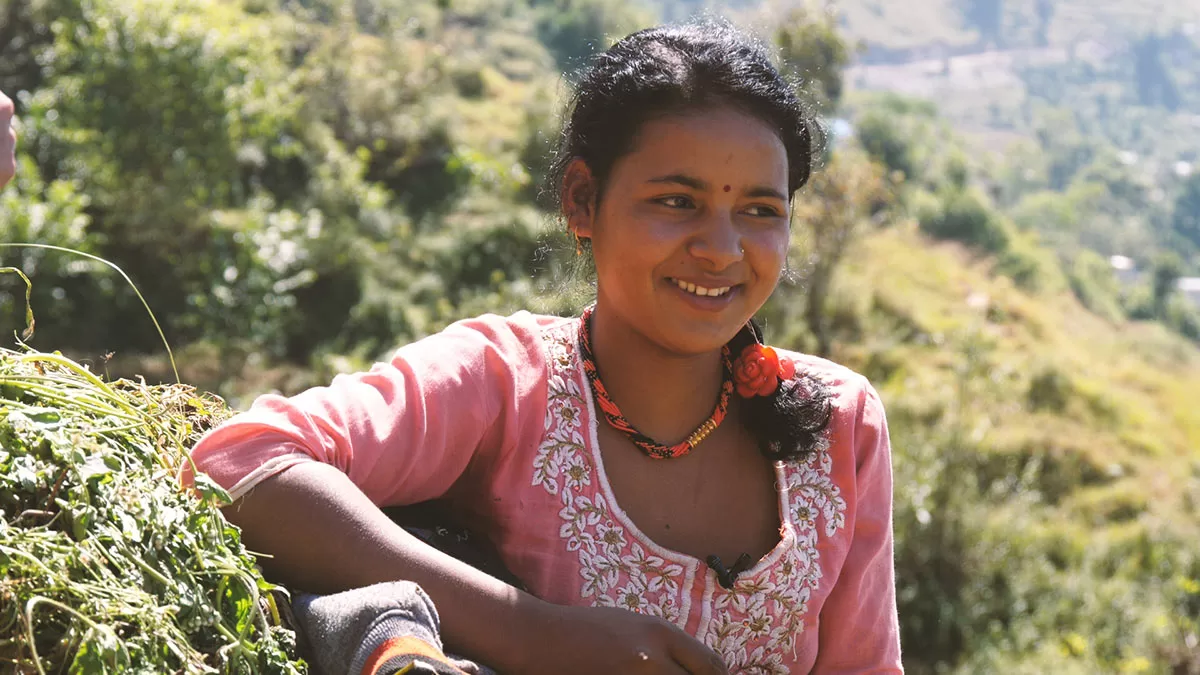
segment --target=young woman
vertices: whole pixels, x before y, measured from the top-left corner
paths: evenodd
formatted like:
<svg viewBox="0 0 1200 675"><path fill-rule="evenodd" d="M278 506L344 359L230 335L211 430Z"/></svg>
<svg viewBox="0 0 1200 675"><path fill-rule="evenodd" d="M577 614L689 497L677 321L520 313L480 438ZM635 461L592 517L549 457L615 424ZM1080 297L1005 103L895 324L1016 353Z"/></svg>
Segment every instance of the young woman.
<svg viewBox="0 0 1200 675"><path fill-rule="evenodd" d="M417 582L437 606L447 647L505 673L896 673L901 672L892 560L890 449L882 404L865 378L826 360L764 347L751 319L778 285L788 251L791 196L806 183L814 157L813 121L762 49L727 27L708 23L637 31L597 57L580 80L562 138L556 173L566 225L595 261L597 298L582 317L481 316L399 349L390 361L289 398L269 395L204 439L192 452L197 467L229 490L237 502L226 510L252 549L272 554L267 570L294 587L326 593L400 579ZM529 592L518 590L426 545L390 521L379 508L437 499L474 532L484 533Z"/></svg>

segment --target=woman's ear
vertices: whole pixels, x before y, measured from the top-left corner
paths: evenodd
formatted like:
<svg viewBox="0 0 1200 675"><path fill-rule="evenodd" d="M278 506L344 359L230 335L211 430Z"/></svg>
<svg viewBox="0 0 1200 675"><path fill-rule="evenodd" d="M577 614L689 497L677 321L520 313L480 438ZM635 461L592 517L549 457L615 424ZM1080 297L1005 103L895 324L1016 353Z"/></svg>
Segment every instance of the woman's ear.
<svg viewBox="0 0 1200 675"><path fill-rule="evenodd" d="M562 189L562 202L563 214L566 219L568 231L580 238L591 238L593 234L596 208L597 183L591 171L582 158L575 158L568 165L564 174Z"/></svg>

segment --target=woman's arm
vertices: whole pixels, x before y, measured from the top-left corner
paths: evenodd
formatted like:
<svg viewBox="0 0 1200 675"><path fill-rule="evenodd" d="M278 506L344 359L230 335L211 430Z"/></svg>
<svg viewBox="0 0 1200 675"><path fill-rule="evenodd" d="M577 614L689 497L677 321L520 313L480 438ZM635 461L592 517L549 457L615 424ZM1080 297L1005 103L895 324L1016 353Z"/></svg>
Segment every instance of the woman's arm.
<svg viewBox="0 0 1200 675"><path fill-rule="evenodd" d="M263 564L274 578L303 591L325 593L401 579L416 582L434 602L441 618L443 640L451 650L512 675L611 673L713 674L725 672L716 654L664 620L615 609L557 607L541 601L428 546L393 523L378 507L416 503L439 497L459 480L481 480L497 457L541 434L545 413L544 361L540 333L530 318L481 317L400 349L390 362L291 397L263 396L248 410L206 435L191 452L198 469L231 492L235 502L224 510L229 520L242 528L248 548L273 556Z"/></svg>
<svg viewBox="0 0 1200 675"><path fill-rule="evenodd" d="M417 582L435 602L440 616L444 641L455 651L507 673L527 672L521 658L529 653L531 642L548 628L544 624L549 608L543 602L430 547L392 522L338 469L316 461L300 463L260 483L250 493L223 511L229 521L242 528L247 548L272 555L262 563L269 576L291 587L322 594L402 579Z"/></svg>
<svg viewBox="0 0 1200 675"><path fill-rule="evenodd" d="M812 673L822 675L897 675L903 673L901 658L894 574L892 512L893 489L890 444L884 409L874 389L864 378L858 417L854 426L855 480L851 487L855 509L852 539L849 550L834 586L821 611L819 630L819 652Z"/></svg>
<svg viewBox="0 0 1200 675"><path fill-rule="evenodd" d="M508 675L627 673L649 675L721 675L727 672L717 655L678 628L662 620L616 608L560 607L541 601L428 546L391 522L339 469L317 462L303 462L267 479L224 511L229 521L242 528L247 547L273 556L263 563L270 575L286 584L312 592L325 593L401 579L417 582L430 597L439 611L443 642L452 650Z"/></svg>

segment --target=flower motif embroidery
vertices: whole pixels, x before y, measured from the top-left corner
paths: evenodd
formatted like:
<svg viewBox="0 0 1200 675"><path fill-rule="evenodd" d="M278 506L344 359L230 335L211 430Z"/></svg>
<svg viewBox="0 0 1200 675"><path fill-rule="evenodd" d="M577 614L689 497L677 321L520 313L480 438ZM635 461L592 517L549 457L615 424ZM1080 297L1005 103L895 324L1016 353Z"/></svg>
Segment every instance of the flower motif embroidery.
<svg viewBox="0 0 1200 675"><path fill-rule="evenodd" d="M559 497L563 506L558 514L562 520L559 533L567 551L578 553L580 566L580 598L591 598L594 606L616 606L674 621L680 620L680 595L683 591L684 567L647 552L644 546L631 538L623 526L612 517L606 499L592 479L596 469L584 440L582 412L587 404L582 392L575 350L575 327L570 325L568 330L549 331L545 334L548 358L548 409L543 440L535 456L532 483Z"/></svg>
<svg viewBox="0 0 1200 675"><path fill-rule="evenodd" d="M685 566L656 555L618 521L594 478L597 469L584 437L583 414L586 406L576 353L574 324L545 332L548 358L548 408L543 439L534 458L532 484L541 486L561 501L559 533L566 551L576 553L579 562L580 598L599 606L620 607L682 624L688 619L681 608L692 590ZM705 642L722 656L731 672L743 675L784 675L789 671L783 656L793 651L804 628L810 600L822 580L818 542L822 534L830 538L845 526L846 502L831 477L832 465L828 438L824 438L809 460L785 465L789 544L770 567L738 580L731 591L717 587L712 594L709 623L702 631Z"/></svg>
<svg viewBox="0 0 1200 675"><path fill-rule="evenodd" d="M743 627L748 638L758 640L768 635L771 627L772 621L768 613L764 604L760 604L748 612L741 621Z"/></svg>
<svg viewBox="0 0 1200 675"><path fill-rule="evenodd" d="M562 467L562 473L566 487L574 491L578 491L591 484L591 469L581 458L575 455L570 455L565 457Z"/></svg>
<svg viewBox="0 0 1200 675"><path fill-rule="evenodd" d="M794 540L775 564L755 577L740 579L731 590L717 589L713 599L714 613L705 641L723 657L732 673L787 673L781 655L792 650L804 629L810 601L823 576L819 562L818 542L820 532L831 537L844 526L846 503L830 474L832 464L827 437L807 461L787 464L788 507ZM823 529L819 527L818 517L824 522Z"/></svg>

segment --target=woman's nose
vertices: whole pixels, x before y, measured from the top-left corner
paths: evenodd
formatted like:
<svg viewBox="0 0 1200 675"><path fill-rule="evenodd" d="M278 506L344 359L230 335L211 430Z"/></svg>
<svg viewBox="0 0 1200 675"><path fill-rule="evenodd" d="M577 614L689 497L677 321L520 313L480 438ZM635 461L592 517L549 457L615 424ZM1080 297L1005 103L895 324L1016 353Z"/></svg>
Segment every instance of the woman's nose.
<svg viewBox="0 0 1200 675"><path fill-rule="evenodd" d="M744 256L741 233L728 214L714 214L708 218L689 245L689 252L694 256L710 263L715 270L722 270L737 262L741 261Z"/></svg>

